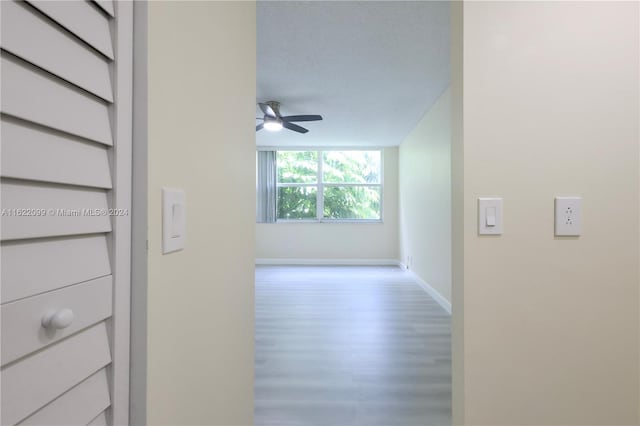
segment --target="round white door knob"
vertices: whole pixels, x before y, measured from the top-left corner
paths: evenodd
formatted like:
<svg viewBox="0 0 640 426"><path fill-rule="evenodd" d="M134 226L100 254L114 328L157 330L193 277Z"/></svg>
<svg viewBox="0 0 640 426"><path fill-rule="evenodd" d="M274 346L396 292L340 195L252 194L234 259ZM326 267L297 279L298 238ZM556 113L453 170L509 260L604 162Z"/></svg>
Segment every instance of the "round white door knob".
<svg viewBox="0 0 640 426"><path fill-rule="evenodd" d="M72 323L74 318L74 312L70 309L62 309L48 314L44 315L41 322L44 328L53 329L63 329L67 327Z"/></svg>

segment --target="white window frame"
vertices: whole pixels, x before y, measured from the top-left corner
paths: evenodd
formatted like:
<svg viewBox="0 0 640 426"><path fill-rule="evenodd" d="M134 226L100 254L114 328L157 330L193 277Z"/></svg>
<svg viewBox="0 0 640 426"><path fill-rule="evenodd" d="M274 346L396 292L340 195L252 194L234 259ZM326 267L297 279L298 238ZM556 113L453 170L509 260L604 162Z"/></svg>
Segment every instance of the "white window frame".
<svg viewBox="0 0 640 426"><path fill-rule="evenodd" d="M317 152L318 156L318 165L317 170L316 183L281 183L277 182L277 188L284 187L313 187L317 189L316 198L317 202L316 209L316 219L281 219L276 217L276 223L354 223L383 223L384 219L384 150L380 147L326 147L322 148L316 147L289 147L273 148L261 147L257 150L288 151L296 151ZM331 151L376 151L380 152L380 183L376 184L348 183L325 183L322 178L323 174L323 153ZM376 187L380 189L380 219L338 219L324 218L324 188L327 187ZM276 195L276 212L277 210L278 198Z"/></svg>

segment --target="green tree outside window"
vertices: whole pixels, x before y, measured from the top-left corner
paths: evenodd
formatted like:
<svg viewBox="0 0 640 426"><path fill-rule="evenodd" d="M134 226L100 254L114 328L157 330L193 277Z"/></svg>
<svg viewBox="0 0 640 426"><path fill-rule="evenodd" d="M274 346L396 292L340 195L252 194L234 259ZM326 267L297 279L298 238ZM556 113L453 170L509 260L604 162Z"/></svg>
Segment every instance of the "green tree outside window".
<svg viewBox="0 0 640 426"><path fill-rule="evenodd" d="M348 151L277 151L277 180L278 184L277 199L277 217L281 220L310 220L322 218L328 220L380 220L382 195L381 150L357 151Z"/></svg>

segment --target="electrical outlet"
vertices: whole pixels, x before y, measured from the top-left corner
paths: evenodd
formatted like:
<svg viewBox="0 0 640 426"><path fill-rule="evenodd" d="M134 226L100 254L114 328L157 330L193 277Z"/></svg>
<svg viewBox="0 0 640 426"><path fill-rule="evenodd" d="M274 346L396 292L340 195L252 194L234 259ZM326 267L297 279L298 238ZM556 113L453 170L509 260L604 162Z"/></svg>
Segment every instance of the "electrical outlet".
<svg viewBox="0 0 640 426"><path fill-rule="evenodd" d="M581 197L555 197L555 236L577 236L581 235Z"/></svg>

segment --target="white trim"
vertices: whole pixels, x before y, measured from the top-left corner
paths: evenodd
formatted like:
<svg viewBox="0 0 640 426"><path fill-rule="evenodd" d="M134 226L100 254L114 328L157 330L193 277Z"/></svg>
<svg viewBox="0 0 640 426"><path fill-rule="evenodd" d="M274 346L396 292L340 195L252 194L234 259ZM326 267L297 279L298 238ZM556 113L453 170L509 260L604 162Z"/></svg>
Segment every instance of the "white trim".
<svg viewBox="0 0 640 426"><path fill-rule="evenodd" d="M393 259L328 259L306 258L258 258L254 261L256 265L304 265L347 266L394 266L398 267L401 265L399 260Z"/></svg>
<svg viewBox="0 0 640 426"><path fill-rule="evenodd" d="M407 270L407 274L416 281L419 286L426 292L451 316L452 311L452 307L450 302L435 289L411 270ZM400 264L405 270L407 265Z"/></svg>
<svg viewBox="0 0 640 426"><path fill-rule="evenodd" d="M407 269L406 265L400 261L395 259L328 259L306 258L256 258L255 265L277 265L284 266L293 265L316 266L395 266L405 270L411 279L412 279L442 307L450 316L452 311L451 303L435 289L421 278L414 272Z"/></svg>
<svg viewBox="0 0 640 426"><path fill-rule="evenodd" d="M369 145L357 146L345 146L335 145L337 146L329 145L321 146L315 145L311 146L269 146L259 145L255 147L257 151L359 151L382 150L389 148L397 147L400 145L380 146L373 146Z"/></svg>
<svg viewBox="0 0 640 426"><path fill-rule="evenodd" d="M332 223L337 224L380 224L385 223L380 219L331 219L323 218L322 220L314 219L277 219L276 222L257 222L257 224L266 224L270 225L281 224L291 224L295 223L306 224Z"/></svg>
<svg viewBox="0 0 640 426"><path fill-rule="evenodd" d="M130 341L129 421L130 426L147 426L147 277L147 219L148 215L147 198L148 183L147 114L148 99L147 86L147 1L134 1L133 6L133 133L132 178L132 247Z"/></svg>
<svg viewBox="0 0 640 426"><path fill-rule="evenodd" d="M317 152L318 157L317 178L317 192L316 197L317 201L316 212L316 220L321 221L324 217L324 183L323 170L324 158L323 151L319 150ZM277 220L277 214L276 216L276 222Z"/></svg>
<svg viewBox="0 0 640 426"><path fill-rule="evenodd" d="M131 237L131 216L113 216L112 220L111 249L113 254L112 267L114 280L113 297L113 314L110 322L111 328L111 406L110 425L124 425L129 423L130 334ZM133 127L132 106L133 52L133 7L132 2L116 2L117 16L112 24L115 35L114 41L116 58L113 73L116 92L113 114L115 133L116 137L112 152L112 174L114 181L114 187L111 194L113 209L125 209L131 213L132 187L132 131Z"/></svg>
<svg viewBox="0 0 640 426"><path fill-rule="evenodd" d="M380 150L380 196L379 200L380 204L380 221L382 222L384 219L384 198L385 176L385 151L382 147Z"/></svg>

